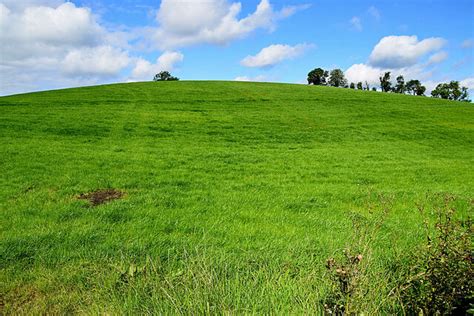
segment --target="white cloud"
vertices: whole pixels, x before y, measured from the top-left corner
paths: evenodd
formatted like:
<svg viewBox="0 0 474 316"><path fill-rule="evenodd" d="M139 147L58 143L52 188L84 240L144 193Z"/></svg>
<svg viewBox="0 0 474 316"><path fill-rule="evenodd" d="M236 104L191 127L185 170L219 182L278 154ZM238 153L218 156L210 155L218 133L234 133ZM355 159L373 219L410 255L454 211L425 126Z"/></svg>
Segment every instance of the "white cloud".
<svg viewBox="0 0 474 316"><path fill-rule="evenodd" d="M359 32L363 30L363 29L360 17L355 16L351 18L349 22L355 30L359 31Z"/></svg>
<svg viewBox="0 0 474 316"><path fill-rule="evenodd" d="M472 39L467 39L462 42L461 47L466 49L474 47L474 40Z"/></svg>
<svg viewBox="0 0 474 316"><path fill-rule="evenodd" d="M420 41L419 42L416 36L388 36L381 39L379 43L374 48L369 58L369 64L376 67L383 68L394 68L394 69L412 66L418 62L420 58L429 53L439 50L445 45L446 41L441 38L430 38Z"/></svg>
<svg viewBox="0 0 474 316"><path fill-rule="evenodd" d="M246 67L259 67L259 68L272 66L282 62L282 61L295 58L301 55L306 51L315 46L310 44L299 44L294 46L278 44L274 44L264 48L255 56L248 56L244 58L241 62L242 65Z"/></svg>
<svg viewBox="0 0 474 316"><path fill-rule="evenodd" d="M64 3L64 1L62 0L20 0L22 1L14 0L2 0L2 4L7 7L12 11L18 12L30 7L56 7Z"/></svg>
<svg viewBox="0 0 474 316"><path fill-rule="evenodd" d="M471 90L474 89L474 77L470 77L460 81L460 85L464 87L466 87Z"/></svg>
<svg viewBox="0 0 474 316"><path fill-rule="evenodd" d="M448 53L444 51L443 51L436 53L430 56L428 60L428 65L440 63L447 59L448 55Z"/></svg>
<svg viewBox="0 0 474 316"><path fill-rule="evenodd" d="M239 76L234 79L234 81L238 81L253 82L261 82L268 81L268 79L266 76L262 75L259 75L255 77L241 76Z"/></svg>
<svg viewBox="0 0 474 316"><path fill-rule="evenodd" d="M379 11L376 7L372 6L370 8L369 6L368 12L371 16L375 18L377 21L381 19L381 15Z"/></svg>
<svg viewBox="0 0 474 316"><path fill-rule="evenodd" d="M142 58L137 59L134 69L132 71L131 81L150 80L154 77L154 75L162 71L172 71L177 63L181 62L184 58L183 54L179 52L167 51L162 54L157 60L156 63L153 64L146 60Z"/></svg>
<svg viewBox="0 0 474 316"><path fill-rule="evenodd" d="M431 55L426 62L421 62L422 57L431 52L438 50L444 45L445 41L439 38L433 38L421 41L414 36L389 36L382 39L374 48L367 63L354 64L345 71L345 75L348 81L354 83L367 81L370 85L380 85L379 77L386 72L391 72L392 83L398 75L403 75L406 81L412 79L417 79L426 82L427 90L431 91L429 85L434 85L432 79L433 71L430 66L442 62L447 58L448 54L443 51L437 52Z"/></svg>
<svg viewBox="0 0 474 316"><path fill-rule="evenodd" d="M348 68L345 72L345 76L348 81L355 83L368 81L367 82L372 85L379 85L379 77L383 72L381 69L375 68L365 64L355 64Z"/></svg>
<svg viewBox="0 0 474 316"><path fill-rule="evenodd" d="M227 0L209 0L205 1L199 0L178 1L174 0L162 0L157 16L160 27L152 32L152 37L155 41L154 45L166 49L185 46L202 43L218 44L221 45L226 44L233 40L241 38L258 29L262 29L273 30L277 21L293 14L298 10L307 8L307 6L292 6L283 8L281 11L275 11L268 0L261 0L254 12L246 17L241 19L238 18L242 6L240 2L229 3Z"/></svg>
<svg viewBox="0 0 474 316"><path fill-rule="evenodd" d="M69 76L113 76L118 75L121 70L129 65L130 61L130 58L127 53L119 49L108 46L98 46L98 47L78 49L70 51L63 60L62 65L62 71Z"/></svg>
<svg viewBox="0 0 474 316"><path fill-rule="evenodd" d="M62 55L66 49L84 46L92 46L98 44L101 40L105 32L95 20L90 11L85 8L79 8L71 3L64 3L55 8L42 6L34 7L28 7L19 12L12 11L4 5L0 3L0 41L2 44L2 62L7 64L29 59L46 56L50 57Z"/></svg>
<svg viewBox="0 0 474 316"><path fill-rule="evenodd" d="M130 52L124 49L129 37L122 32L112 32L100 25L96 17L89 8L79 7L70 2L50 0L27 0L17 1L3 0L0 4L0 41L2 45L0 63L0 94L4 94L98 83L103 82L118 81L122 77L122 73L136 58L130 56Z"/></svg>
<svg viewBox="0 0 474 316"><path fill-rule="evenodd" d="M110 47L108 43L110 39L114 38L114 34L101 26L88 8L76 7L73 3L67 2L48 0L39 1L28 0L24 1L3 1L0 5L0 42L2 43L0 65L2 78L0 94L4 94L49 88L54 88L86 83L96 83L99 77L106 77L119 72L119 68L126 64L127 54L119 49ZM119 58L112 62L107 58ZM80 61L86 64L79 65Z"/></svg>

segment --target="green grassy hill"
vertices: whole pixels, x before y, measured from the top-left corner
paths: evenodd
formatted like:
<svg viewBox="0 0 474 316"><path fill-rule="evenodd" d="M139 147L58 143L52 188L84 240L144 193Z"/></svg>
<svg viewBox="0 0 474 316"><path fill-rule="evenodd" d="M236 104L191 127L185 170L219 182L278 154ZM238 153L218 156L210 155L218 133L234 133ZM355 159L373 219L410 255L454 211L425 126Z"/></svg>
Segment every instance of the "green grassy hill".
<svg viewBox="0 0 474 316"><path fill-rule="evenodd" d="M302 85L226 82L182 82L120 84L34 93L0 98L0 196L1 228L0 253L2 313L128 313L299 312L320 311L330 289L326 276L325 260L340 252L353 237L353 220L371 222L385 209L390 210L376 240L372 246L373 276L380 276L377 290L367 294L367 299L376 302L386 295L394 268L423 241L423 219L416 207L423 204L428 213L441 206L444 194L453 194L458 216L464 217L471 211L474 185L474 105L427 98ZM119 190L125 194L122 198L95 207L78 197L82 194L108 188ZM388 302L377 311L391 311Z"/></svg>

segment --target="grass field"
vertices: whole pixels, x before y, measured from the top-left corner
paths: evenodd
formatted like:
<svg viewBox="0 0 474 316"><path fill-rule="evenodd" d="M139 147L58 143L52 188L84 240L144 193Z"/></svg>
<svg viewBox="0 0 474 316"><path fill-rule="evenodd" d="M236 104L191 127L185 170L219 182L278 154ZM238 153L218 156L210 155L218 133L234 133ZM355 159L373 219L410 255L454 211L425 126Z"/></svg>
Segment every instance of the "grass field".
<svg viewBox="0 0 474 316"><path fill-rule="evenodd" d="M385 301L396 266L423 241L423 218L416 207L423 204L428 213L439 207L444 194L454 195L458 217L466 217L472 210L474 179L474 105L428 98L302 85L225 82L182 82L120 84L34 93L0 98L0 195L1 229L0 252L2 314L61 313L244 313L319 313L330 288L326 275L325 260L340 253L353 237L353 218L368 222L377 218L384 208L390 209L372 247L371 272L374 290L365 294L375 312L394 312L394 301ZM121 199L95 206L77 197L81 194L109 188L126 193Z"/></svg>

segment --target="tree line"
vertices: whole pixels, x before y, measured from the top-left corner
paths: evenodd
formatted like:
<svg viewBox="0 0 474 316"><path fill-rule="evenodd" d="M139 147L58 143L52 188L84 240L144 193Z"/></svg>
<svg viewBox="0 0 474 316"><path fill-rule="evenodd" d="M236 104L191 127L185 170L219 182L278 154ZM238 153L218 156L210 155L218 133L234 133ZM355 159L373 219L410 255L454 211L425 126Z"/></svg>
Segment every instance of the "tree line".
<svg viewBox="0 0 474 316"><path fill-rule="evenodd" d="M351 88L352 89L377 91L376 87L370 88L368 82L348 83L343 71L340 69L334 69L329 72L321 68L317 68L309 71L307 78L308 84L319 85L327 85L335 87ZM426 87L422 85L420 81L415 79L407 81L406 83L403 75L396 76L396 83L392 85L391 78L391 72L386 72L381 76L379 78L381 91L402 94L410 94L418 96L425 96ZM432 97L452 100L470 102L467 87L461 87L459 81L452 81L448 83L439 83L431 93Z"/></svg>

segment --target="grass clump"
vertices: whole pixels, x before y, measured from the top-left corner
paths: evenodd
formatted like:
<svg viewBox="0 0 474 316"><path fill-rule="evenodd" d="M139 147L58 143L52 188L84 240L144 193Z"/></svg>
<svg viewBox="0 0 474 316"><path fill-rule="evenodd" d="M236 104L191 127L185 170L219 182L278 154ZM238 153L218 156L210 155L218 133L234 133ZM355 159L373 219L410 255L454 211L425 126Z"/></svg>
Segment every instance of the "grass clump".
<svg viewBox="0 0 474 316"><path fill-rule="evenodd" d="M369 205L369 213L366 217L357 213L351 213L352 229L352 235L344 249L335 256L328 259L326 263L327 275L329 282L329 292L324 302L325 313L332 315L353 315L363 312L374 314L386 303L387 293L389 286L383 272L383 267L377 266L374 251L375 245L391 208L391 200L380 195L379 199L381 203L378 210Z"/></svg>

